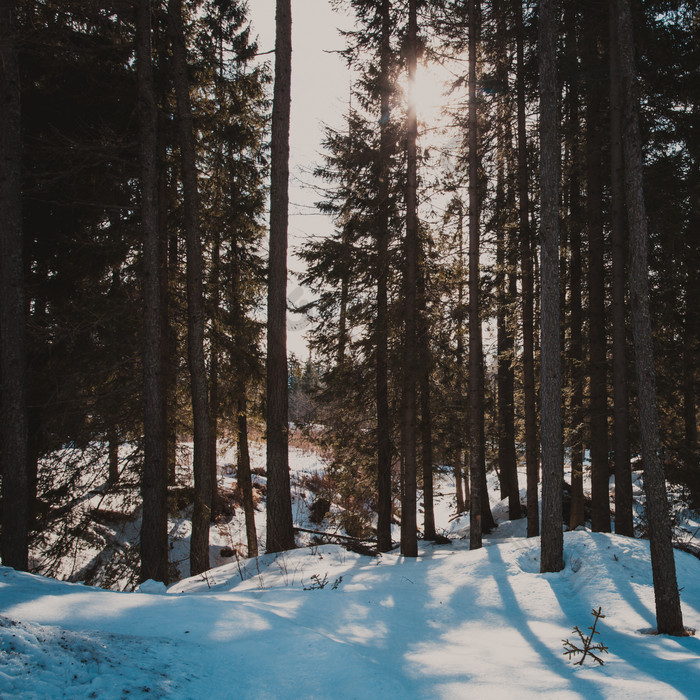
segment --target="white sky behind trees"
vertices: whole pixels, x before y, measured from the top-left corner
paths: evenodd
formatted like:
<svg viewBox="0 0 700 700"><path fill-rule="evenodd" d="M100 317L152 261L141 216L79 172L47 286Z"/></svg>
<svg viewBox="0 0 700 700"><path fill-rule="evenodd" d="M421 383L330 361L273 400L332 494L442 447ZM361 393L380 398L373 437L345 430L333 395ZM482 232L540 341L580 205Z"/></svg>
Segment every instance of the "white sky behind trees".
<svg viewBox="0 0 700 700"><path fill-rule="evenodd" d="M310 237L330 234L333 224L330 218L319 213L314 204L323 197L314 187L313 169L320 164L325 124L337 128L342 126L348 103L351 77L345 62L337 52L344 48L344 41L336 27L350 28L351 22L346 13L333 11L329 0L292 0L292 90L290 148L290 175L289 266L288 297L295 306L311 300L310 292L301 288L294 273L301 272L302 264L294 257L294 249ZM253 36L258 35L259 52L273 51L275 41L275 0L249 0L249 13ZM308 354L302 332L307 324L302 316L290 313L288 317L288 349L302 359ZM274 65L274 54L265 57Z"/></svg>

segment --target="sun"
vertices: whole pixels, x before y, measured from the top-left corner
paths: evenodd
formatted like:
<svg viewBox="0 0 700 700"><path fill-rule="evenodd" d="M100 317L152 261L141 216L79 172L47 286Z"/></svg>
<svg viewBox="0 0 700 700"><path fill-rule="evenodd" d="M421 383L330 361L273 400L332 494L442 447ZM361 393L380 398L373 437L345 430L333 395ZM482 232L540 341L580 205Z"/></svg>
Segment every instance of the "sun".
<svg viewBox="0 0 700 700"><path fill-rule="evenodd" d="M412 94L412 98L415 105L419 122L425 128L437 127L445 113L448 99L445 77L437 64L418 63Z"/></svg>

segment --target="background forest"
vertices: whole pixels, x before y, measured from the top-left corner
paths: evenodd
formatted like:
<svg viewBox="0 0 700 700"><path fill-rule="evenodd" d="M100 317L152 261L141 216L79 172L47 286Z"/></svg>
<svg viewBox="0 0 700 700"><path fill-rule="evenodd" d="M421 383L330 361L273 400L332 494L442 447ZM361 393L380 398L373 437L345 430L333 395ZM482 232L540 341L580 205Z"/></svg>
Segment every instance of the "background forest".
<svg viewBox="0 0 700 700"><path fill-rule="evenodd" d="M561 433L554 446L567 466L563 503L548 501L558 526L648 536L646 521L634 521L632 466L642 453L644 411L633 349L634 287L630 287L629 243L636 234L626 140L637 105L648 235L648 289L662 468L685 505L700 507L696 387L700 354L700 15L695 1L554 3L550 74L543 65L543 7L520 1L336 0L356 21L344 55L355 79L343 130L328 129L318 170L319 209L333 219L333 234L305 241L298 251L313 300L291 310L308 315L310 359L291 357L271 339L284 337L286 265L284 134L283 17L279 10L277 55L268 63L258 52L245 3L238 0L123 2L1 0L0 41L2 48L2 232L3 564L47 572L88 526L70 515L76 500L98 489L142 510L138 578L169 581L167 511L191 506L190 573L209 570L209 527L227 508L217 489L217 441L236 441L238 502L252 524L255 504L247 432L267 427L267 552L294 546L286 443L303 435L329 456L328 474L318 486L318 500L344 507L343 533L386 552L393 547L392 523L401 522L401 553L416 556L417 490L422 492L422 538L439 539L432 514L434 474L450 472L456 481L455 513L471 512L471 546L493 527L486 476L495 473L512 520L527 516L527 535L539 535L539 463L546 472L551 410L559 415ZM424 121L415 87L416 71L434 63L449 75L442 112ZM620 37L619 6L630 10L636 75L625 71L625 37ZM555 200L545 197L545 145L555 138ZM552 79L554 133L544 133L546 76ZM553 202L558 231L555 252L548 248L547 202ZM554 355L560 362L560 385L551 385L543 368ZM192 472L177 471L184 443L192 443ZM248 528L245 557L259 553L254 524ZM119 518L104 508L90 518Z"/></svg>

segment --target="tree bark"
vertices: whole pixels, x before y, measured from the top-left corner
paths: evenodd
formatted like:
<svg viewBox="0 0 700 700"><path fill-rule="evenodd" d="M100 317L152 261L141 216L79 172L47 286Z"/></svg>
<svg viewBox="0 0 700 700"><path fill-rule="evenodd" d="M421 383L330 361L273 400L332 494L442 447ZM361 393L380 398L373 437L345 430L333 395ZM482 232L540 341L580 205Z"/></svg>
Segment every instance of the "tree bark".
<svg viewBox="0 0 700 700"><path fill-rule="evenodd" d="M525 75L524 58L524 33L522 0L515 0L516 38L516 85L517 107L519 231L520 239L522 282L522 354L525 427L526 480L527 496L527 537L533 537L539 535L539 499L538 492L539 470L539 452L534 362L535 351L534 286L532 234L530 225L527 155Z"/></svg>
<svg viewBox="0 0 700 700"><path fill-rule="evenodd" d="M257 534L255 522L255 512L251 474L248 439L247 416L247 398L244 390L238 401L237 430L237 480L242 496L245 518L247 542L247 556L250 558L258 556L258 549Z"/></svg>
<svg viewBox="0 0 700 700"><path fill-rule="evenodd" d="M602 81L602 63L599 55L600 23L604 10L602 2L597 2L584 12L585 33L586 99L586 183L587 191L586 208L589 245L588 273L590 373L590 401L589 405L590 425L592 531L610 532L607 402L607 363L606 354L604 245L602 211L603 207L602 186L602 134L600 126L603 117L600 85Z"/></svg>
<svg viewBox="0 0 700 700"><path fill-rule="evenodd" d="M420 356L419 360L420 368L420 427L421 459L423 482L423 502L424 522L423 535L426 540L434 540L436 536L434 508L433 459L431 399L430 380L432 368L432 359L429 342L429 331L427 319L426 281L425 260L424 255L420 254L421 268L419 275L419 317L420 333L419 348Z"/></svg>
<svg viewBox="0 0 700 700"><path fill-rule="evenodd" d="M480 236L479 227L480 209L478 187L478 148L476 86L477 33L478 0L469 0L468 9L469 36L468 101L468 157L469 179L469 398L469 436L471 505L470 512L470 550L482 547L483 512L482 463L480 452L482 433L482 405L483 401L481 377L482 341L479 292L480 282Z"/></svg>
<svg viewBox="0 0 700 700"><path fill-rule="evenodd" d="M408 57L407 169L406 206L405 267L404 289L405 297L404 317L405 325L405 371L402 404L403 419L402 424L402 436L404 461L403 476L401 529L401 553L408 557L417 557L417 520L416 509L417 467L416 444L416 390L418 370L417 341L417 276L418 254L417 189L417 122L414 87L417 64L417 25L416 0L409 0Z"/></svg>
<svg viewBox="0 0 700 700"><path fill-rule="evenodd" d="M671 522L669 517L664 467L661 455L651 321L649 303L647 251L648 243L647 222L643 186L643 167L634 58L632 21L629 0L615 0L617 20L621 83L623 103L623 126L622 135L625 170L625 184L630 240L629 277L640 427L644 468L644 481L658 632L678 636L685 633L683 624L671 535Z"/></svg>
<svg viewBox="0 0 700 700"><path fill-rule="evenodd" d="M190 550L190 570L193 575L209 569L209 532L214 484L211 477L210 460L210 415L204 347L204 325L203 265L200 232L199 198L195 146L195 136L187 70L187 58L183 27L181 0L168 0L168 22L173 51L173 70L179 129L184 208L184 226L187 256L188 355L191 385L194 432L194 504Z"/></svg>
<svg viewBox="0 0 700 700"><path fill-rule="evenodd" d="M145 442L142 487L143 514L141 532L141 581L151 579L168 582L167 487L167 436L163 410L164 394L162 358L162 313L161 256L158 219L157 124L158 118L154 89L151 44L151 0L139 0L137 5L136 44L140 117L141 201L141 217L143 241L143 264L144 332L143 363L144 427Z"/></svg>
<svg viewBox="0 0 700 700"><path fill-rule="evenodd" d="M29 518L28 466L27 365L21 186L21 95L17 53L15 4L14 0L0 0L0 127L0 373L2 384L0 416L2 424L0 431L2 468L2 531L0 543L3 565L26 571L28 567L28 540Z"/></svg>
<svg viewBox="0 0 700 700"><path fill-rule="evenodd" d="M388 394L388 299L389 251L389 163L391 147L389 125L391 86L390 81L390 42L391 24L389 0L381 0L380 88L380 103L381 117L380 121L379 184L379 219L377 223L377 304L376 327L376 386L377 436L377 547L380 552L388 552L392 548L391 527L391 431Z"/></svg>
<svg viewBox="0 0 700 700"><path fill-rule="evenodd" d="M269 254L267 335L267 552L276 552L295 548L288 457L288 382L286 320L287 248L288 231L289 141L291 94L292 19L290 0L277 0L276 11L275 77L274 84L271 147L270 233Z"/></svg>
<svg viewBox="0 0 700 700"><path fill-rule="evenodd" d="M541 270L541 355L542 507L541 572L554 572L563 569L562 496L563 466L561 403L560 316L559 277L559 232L558 199L560 150L557 125L558 116L556 72L557 3L553 0L540 0L538 22L539 77L540 105L540 178L542 255Z"/></svg>
<svg viewBox="0 0 700 700"><path fill-rule="evenodd" d="M580 163L581 157L579 146L580 130L580 113L579 109L580 91L578 72L574 67L579 55L576 6L569 4L566 8L565 17L567 41L567 56L569 64L566 112L569 172L567 180L569 209L568 221L570 257L570 305L569 372L571 387L570 401L571 497L569 528L573 529L585 523L584 504L583 469L584 394L583 345L582 263L582 242L581 229L583 220L581 201Z"/></svg>
<svg viewBox="0 0 700 700"><path fill-rule="evenodd" d="M619 69L617 26L615 11L609 11L610 115L611 218L612 260L612 324L613 382L613 446L615 477L615 533L633 537L633 497L629 434L629 412L627 356L625 257L624 172L621 131L622 127L622 104Z"/></svg>

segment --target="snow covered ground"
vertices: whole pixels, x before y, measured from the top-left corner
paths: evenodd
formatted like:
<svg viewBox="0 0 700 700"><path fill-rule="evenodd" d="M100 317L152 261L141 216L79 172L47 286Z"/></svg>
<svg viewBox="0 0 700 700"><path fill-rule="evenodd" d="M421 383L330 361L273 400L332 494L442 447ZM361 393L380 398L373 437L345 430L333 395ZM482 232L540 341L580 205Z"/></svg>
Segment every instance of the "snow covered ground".
<svg viewBox="0 0 700 700"><path fill-rule="evenodd" d="M700 693L700 641L697 637L675 638L645 634L655 624L647 542L578 530L565 535L565 570L556 574L539 575L539 541L519 538L489 539L483 549L471 553L462 540L443 546L423 545L417 560L407 560L394 553L373 558L348 552L334 544L308 548L220 567L165 590L153 583L142 592L112 592L0 569L0 696L30 698L378 698L693 698ZM606 617L599 623L600 641L609 647L604 667L588 660L582 668L563 655L562 639L575 639L572 628L592 625L591 608L600 606ZM700 562L686 553L676 554L686 626L700 625Z"/></svg>
<svg viewBox="0 0 700 700"><path fill-rule="evenodd" d="M350 552L336 545L324 545L250 559L231 560L218 556L219 542L212 543L212 563L230 562L168 588L150 581L135 592L109 591L17 572L0 566L0 698L509 698L700 698L700 641L697 637L675 638L648 634L655 624L648 542L581 530L565 533L565 570L555 574L539 574L539 539L524 538L525 521L504 521L505 503L492 503L499 526L478 551L468 551L468 517L453 518L453 485L444 474L436 483L436 522L452 539L448 546L421 542L418 559L404 559L396 551L374 558ZM700 561L687 553L675 553L686 627L700 628ZM597 640L609 648L604 667L589 658L582 667L564 655L563 640L579 641L573 626L586 630L593 623L592 608L603 608ZM314 453L292 452L292 469L298 476L324 470L323 462ZM306 496L300 487L294 497L297 522L304 523ZM233 525L226 526L232 542L242 538ZM231 486L223 469L224 488ZM264 456L258 447L255 462Z"/></svg>

